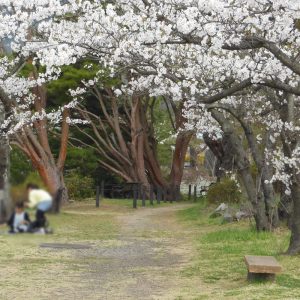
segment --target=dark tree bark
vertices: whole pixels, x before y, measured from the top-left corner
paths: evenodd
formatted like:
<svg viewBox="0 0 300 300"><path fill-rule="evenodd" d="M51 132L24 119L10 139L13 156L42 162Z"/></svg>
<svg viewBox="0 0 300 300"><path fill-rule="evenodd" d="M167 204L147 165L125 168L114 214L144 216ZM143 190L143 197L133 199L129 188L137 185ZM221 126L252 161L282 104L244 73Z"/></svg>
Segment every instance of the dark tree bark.
<svg viewBox="0 0 300 300"><path fill-rule="evenodd" d="M227 105L216 104L218 105L211 105L210 108L218 108L230 113L234 118L241 126L244 132L248 145L250 151L254 162L257 169L256 182L257 194L264 199L269 226L270 230L277 227L279 225L278 208L275 198L274 188L272 183L269 183L273 175L273 171L271 166L267 165L265 161L264 156L259 148L254 134L250 123L246 121L243 117L245 112L240 108L241 112ZM229 156L229 164L232 160L229 154L224 155L224 149L221 154L216 147L213 147L219 160L222 159L222 154L225 158ZM271 133L267 132L265 140L265 149L270 149L272 145L269 138L270 134ZM230 165L227 166L223 163L222 167L226 169L230 168Z"/></svg>
<svg viewBox="0 0 300 300"><path fill-rule="evenodd" d="M173 152L172 166L170 176L170 186L172 189L176 186L179 186L181 183L183 174L185 157L187 152L188 146L193 135L193 133L191 132L179 132L176 139L174 153Z"/></svg>
<svg viewBox="0 0 300 300"><path fill-rule="evenodd" d="M213 116L218 122L222 128L224 134L223 139L223 150L225 154L228 153L233 157L231 159L230 155L227 159L231 160L236 170L240 177L246 191L249 200L252 205L254 217L256 222L256 227L258 231L270 230L270 227L268 223L266 208L263 196L261 192L256 189L256 185L251 173L250 164L248 158L241 141L235 132L229 121L221 113L216 110L211 110Z"/></svg>
<svg viewBox="0 0 300 300"><path fill-rule="evenodd" d="M58 160L56 161L50 149L48 142L48 135L45 128L42 129L43 133L40 133L36 136L31 128L24 128L22 133L15 133L15 139L13 143L22 150L32 163L33 167L37 170L41 178L49 190L49 191L55 198L59 190L63 190L63 193L60 193L61 197L57 201L61 204L65 204L68 200L68 196L67 189L64 182L63 173L63 169L65 158L66 149L67 145L62 142L60 154ZM42 142L41 138L44 139Z"/></svg>
<svg viewBox="0 0 300 300"><path fill-rule="evenodd" d="M257 177L257 181L258 193L263 193L264 200L266 207L267 216L270 229L275 228L279 225L278 209L277 205L275 201L275 195L273 185L269 182L272 177L273 173L270 166L266 164L262 154L258 147L257 143L250 124L249 124L235 114L233 114L239 122L243 128L248 144L250 150L254 161L258 171ZM265 148L270 150L271 146L269 135L271 134L267 132L266 135Z"/></svg>
<svg viewBox="0 0 300 300"><path fill-rule="evenodd" d="M184 115L184 105L185 101L183 99L177 106L171 99L167 99L173 112L174 118L173 122L175 132L177 132L177 138L176 136L175 146L173 154L171 170L170 175L170 179L168 188L170 192L169 194L171 198L175 193L176 195L176 190L178 186L180 186L182 180L184 168L185 157L191 140L195 132L185 130L184 126L187 120Z"/></svg>
<svg viewBox="0 0 300 300"><path fill-rule="evenodd" d="M292 255L300 253L300 177L296 168L288 165L286 167L286 172L290 175L290 179L291 183L290 187L292 203L292 213L290 222L291 236L289 247L287 253ZM278 109L280 117L283 122L295 123L294 96L290 94L286 94L282 100L286 100L274 105L279 105ZM300 140L298 135L292 132L287 129L283 129L281 133L281 140L282 142L284 155L288 158L293 159L293 151L298 145Z"/></svg>
<svg viewBox="0 0 300 300"><path fill-rule="evenodd" d="M63 171L65 161L67 153L67 147L69 131L69 125L67 121L69 114L69 109L64 109L62 115L63 113L60 138L60 149L58 158L56 160L49 144L49 131L47 119L37 120L33 122L33 127L26 126L14 135L14 139L13 143L22 150L32 163L33 167L37 170L41 178L49 190L49 191L57 201L56 206L68 202L68 193L64 182ZM39 86L34 88L32 91L36 97L34 104L34 111L41 112L46 109L47 95L45 86ZM34 73L32 76L36 78L38 73Z"/></svg>
<svg viewBox="0 0 300 300"><path fill-rule="evenodd" d="M10 213L11 209L11 206L9 192L9 146L8 141L6 136L0 135L0 223L5 222L8 217ZM0 121L2 120L3 121L5 117L5 113L3 107L1 108L0 106Z"/></svg>
<svg viewBox="0 0 300 300"><path fill-rule="evenodd" d="M92 131L90 132L81 127L77 126L77 130L83 134L90 142L85 143L84 141L72 138L72 140L84 146L93 148L102 158L99 162L104 168L122 178L127 182L139 182L144 185L148 185L148 181L146 173L146 164L144 159L146 130L143 125L143 116L140 115L144 113L141 99L134 96L122 104L123 114L120 114L120 108L116 98L111 89L107 89L104 93L96 88L94 89L99 105L98 112L94 113L83 107L77 108L83 119L87 120Z"/></svg>
<svg viewBox="0 0 300 300"><path fill-rule="evenodd" d="M88 121L92 132L89 132L81 127L77 126L78 131L82 133L90 142L85 143L81 140L71 139L82 145L93 148L103 159L99 161L101 165L111 172L121 177L127 182L140 182L148 191L150 183L168 190L168 197L171 197L176 188L181 182L183 174L184 162L187 149L193 133L182 130L184 125L185 120L183 117L183 105L177 106L172 102L168 107L172 124L174 125L174 131L180 131L176 139L175 148L169 180L165 179L162 173L159 162L156 149L157 143L153 126L154 120L153 108L155 99L151 99L146 96L132 96L125 99L117 99L111 89L106 89L101 91L95 87L94 94L98 101L99 107L98 113L94 113L86 108L81 106L78 110L83 118Z"/></svg>
<svg viewBox="0 0 300 300"><path fill-rule="evenodd" d="M293 200L293 207L291 221L291 235L289 247L287 251L287 253L292 255L295 254L299 254L300 252L300 180L299 176L296 176L292 184L291 189L291 196Z"/></svg>

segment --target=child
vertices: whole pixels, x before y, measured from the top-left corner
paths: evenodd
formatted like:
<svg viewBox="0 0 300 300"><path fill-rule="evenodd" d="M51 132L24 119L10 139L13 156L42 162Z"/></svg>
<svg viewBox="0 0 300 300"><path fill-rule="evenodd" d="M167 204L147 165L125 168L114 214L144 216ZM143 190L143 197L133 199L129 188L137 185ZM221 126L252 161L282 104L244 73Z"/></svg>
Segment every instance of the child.
<svg viewBox="0 0 300 300"><path fill-rule="evenodd" d="M7 223L7 224L10 228L9 233L20 233L27 232L28 229L30 224L30 219L28 213L24 211L24 203L22 202L18 202L15 207L15 211L14 212L11 216Z"/></svg>
<svg viewBox="0 0 300 300"><path fill-rule="evenodd" d="M29 202L28 202L27 206L31 208L36 208L36 219L35 221L31 223L30 230L32 232L40 228L45 228L46 224L46 220L45 213L51 209L52 205L52 198L50 194L46 191L42 189L40 189L37 185L30 183L27 186L28 198Z"/></svg>

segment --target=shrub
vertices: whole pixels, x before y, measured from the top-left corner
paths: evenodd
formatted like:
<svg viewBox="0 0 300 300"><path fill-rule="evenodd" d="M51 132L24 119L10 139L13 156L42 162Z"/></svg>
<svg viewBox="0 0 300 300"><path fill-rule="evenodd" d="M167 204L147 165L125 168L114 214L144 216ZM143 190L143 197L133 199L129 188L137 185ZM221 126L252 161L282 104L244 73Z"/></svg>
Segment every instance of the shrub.
<svg viewBox="0 0 300 300"><path fill-rule="evenodd" d="M221 179L221 181L214 184L209 187L207 194L207 198L209 203L223 203L221 202L230 203L239 203L241 200L242 194L239 189L237 182L227 177Z"/></svg>
<svg viewBox="0 0 300 300"><path fill-rule="evenodd" d="M73 172L65 176L65 183L68 189L68 191L70 199L77 200L83 200L83 199L91 197L95 195L95 187L93 179L87 176L83 176L77 173Z"/></svg>

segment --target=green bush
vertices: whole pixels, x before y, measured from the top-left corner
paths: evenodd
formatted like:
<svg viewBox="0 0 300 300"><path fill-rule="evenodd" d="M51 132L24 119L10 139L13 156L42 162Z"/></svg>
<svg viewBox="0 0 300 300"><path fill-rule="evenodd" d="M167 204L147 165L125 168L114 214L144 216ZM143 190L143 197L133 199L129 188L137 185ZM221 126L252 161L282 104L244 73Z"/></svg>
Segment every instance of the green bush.
<svg viewBox="0 0 300 300"><path fill-rule="evenodd" d="M233 180L227 177L221 179L221 181L211 185L207 193L207 198L209 203L223 203L221 202L228 203L238 203L241 201L242 195L236 182L236 181Z"/></svg>
<svg viewBox="0 0 300 300"><path fill-rule="evenodd" d="M77 173L73 172L65 176L65 183L68 189L68 191L70 199L75 200L84 200L82 199L93 197L95 194L95 188L93 179L87 176L83 176Z"/></svg>

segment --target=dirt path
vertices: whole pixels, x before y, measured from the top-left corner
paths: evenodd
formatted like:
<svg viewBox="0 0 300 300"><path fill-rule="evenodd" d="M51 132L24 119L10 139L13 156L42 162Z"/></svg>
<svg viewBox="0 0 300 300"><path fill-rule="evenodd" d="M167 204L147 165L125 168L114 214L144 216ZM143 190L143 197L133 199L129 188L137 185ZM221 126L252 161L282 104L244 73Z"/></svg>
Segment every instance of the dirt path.
<svg viewBox="0 0 300 300"><path fill-rule="evenodd" d="M193 257L192 232L177 221L176 212L191 205L176 204L169 206L150 208L140 208L135 211L127 208L116 209L117 206L103 205L100 210L95 210L93 205L66 211L62 215L57 216L57 220L64 220L57 229L57 234L46 236L0 236L0 266L1 270L0 293L0 300L22 299L27 298L31 300L39 299L86 300L161 299L195 299L202 285L198 278L184 276L182 271L188 267ZM46 242L53 243L72 244L76 243L89 245L89 249L58 249L39 247ZM102 233L108 233L107 238Z"/></svg>
<svg viewBox="0 0 300 300"><path fill-rule="evenodd" d="M92 257L96 258L89 265L90 269L82 275L82 279L85 283L79 297L89 299L191 299L190 291L192 285L197 284L190 278L185 278L181 273L182 269L187 266L192 257L192 250L191 242L185 229L177 223L175 212L188 206L178 205L170 207L164 207L153 209L138 209L135 213L118 216L121 228L121 232L118 238L104 245L98 245L91 250L80 252L77 257L86 261Z"/></svg>

